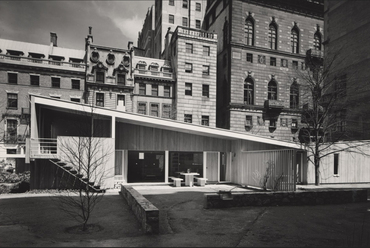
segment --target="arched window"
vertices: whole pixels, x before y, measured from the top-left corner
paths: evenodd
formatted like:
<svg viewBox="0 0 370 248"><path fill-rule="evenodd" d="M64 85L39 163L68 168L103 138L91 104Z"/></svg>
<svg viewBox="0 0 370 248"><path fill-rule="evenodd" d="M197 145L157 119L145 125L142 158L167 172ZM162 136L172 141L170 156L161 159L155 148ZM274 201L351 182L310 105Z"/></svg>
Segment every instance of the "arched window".
<svg viewBox="0 0 370 248"><path fill-rule="evenodd" d="M249 17L246 19L244 30L245 32L245 36L246 44L252 46L254 45L254 22L251 16L247 16Z"/></svg>
<svg viewBox="0 0 370 248"><path fill-rule="evenodd" d="M268 85L268 100L277 100L277 84L275 80L271 80Z"/></svg>
<svg viewBox="0 0 370 248"><path fill-rule="evenodd" d="M298 109L299 107L299 87L296 81L294 81L291 86L290 89L290 108L293 109Z"/></svg>
<svg viewBox="0 0 370 248"><path fill-rule="evenodd" d="M321 36L320 32L317 31L314 35L314 49L320 51L321 51Z"/></svg>
<svg viewBox="0 0 370 248"><path fill-rule="evenodd" d="M244 85L244 103L249 105L253 105L254 103L254 84L253 80L249 77L245 80Z"/></svg>
<svg viewBox="0 0 370 248"><path fill-rule="evenodd" d="M269 34L268 39L270 48L276 50L277 50L277 25L275 23L271 23L269 26Z"/></svg>
<svg viewBox="0 0 370 248"><path fill-rule="evenodd" d="M291 33L291 39L292 49L292 53L299 53L299 31L297 26L296 25L292 28Z"/></svg>

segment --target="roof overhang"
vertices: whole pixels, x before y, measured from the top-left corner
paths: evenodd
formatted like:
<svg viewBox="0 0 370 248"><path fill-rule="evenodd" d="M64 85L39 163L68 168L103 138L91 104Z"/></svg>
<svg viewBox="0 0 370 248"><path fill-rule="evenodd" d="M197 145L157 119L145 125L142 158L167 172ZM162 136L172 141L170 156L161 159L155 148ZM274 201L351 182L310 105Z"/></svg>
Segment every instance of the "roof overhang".
<svg viewBox="0 0 370 248"><path fill-rule="evenodd" d="M127 123L137 125L185 133L230 140L243 140L257 142L289 148L296 149L305 149L302 145L292 142L282 141L266 137L249 134L217 128L203 126L166 119L144 115L124 112L112 109L94 106L93 108L94 114L115 118L117 122ZM84 104L58 99L54 99L43 96L30 94L31 102L48 107L57 111L66 111L72 113L78 111L87 113L91 113L92 110L90 105Z"/></svg>

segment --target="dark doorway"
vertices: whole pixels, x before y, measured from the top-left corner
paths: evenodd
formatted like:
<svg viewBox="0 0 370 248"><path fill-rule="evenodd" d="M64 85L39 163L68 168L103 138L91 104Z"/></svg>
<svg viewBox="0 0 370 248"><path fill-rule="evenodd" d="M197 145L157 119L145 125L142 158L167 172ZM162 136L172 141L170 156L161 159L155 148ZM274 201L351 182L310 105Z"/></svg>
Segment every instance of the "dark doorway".
<svg viewBox="0 0 370 248"><path fill-rule="evenodd" d="M128 183L145 182L164 182L165 168L165 152L129 151L128 154Z"/></svg>

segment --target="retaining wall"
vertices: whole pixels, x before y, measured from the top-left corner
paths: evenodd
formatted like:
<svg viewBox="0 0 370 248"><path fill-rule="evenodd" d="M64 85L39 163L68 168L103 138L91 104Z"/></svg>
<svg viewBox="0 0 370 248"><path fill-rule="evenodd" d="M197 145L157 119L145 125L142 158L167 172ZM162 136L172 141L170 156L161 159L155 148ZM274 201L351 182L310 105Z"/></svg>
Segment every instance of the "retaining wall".
<svg viewBox="0 0 370 248"><path fill-rule="evenodd" d="M121 189L120 194L127 202L130 207L138 220L141 224L143 232L146 233L159 233L159 211L157 207L156 207L149 201L138 192L131 186L127 185L121 185Z"/></svg>
<svg viewBox="0 0 370 248"><path fill-rule="evenodd" d="M227 196L222 199L218 193L208 193L204 195L204 208L221 208L234 207L257 206L269 206L292 205L311 205L334 204L362 202L366 202L367 200L368 193L367 189L343 189L341 190L330 190L290 192L232 192L231 195Z"/></svg>

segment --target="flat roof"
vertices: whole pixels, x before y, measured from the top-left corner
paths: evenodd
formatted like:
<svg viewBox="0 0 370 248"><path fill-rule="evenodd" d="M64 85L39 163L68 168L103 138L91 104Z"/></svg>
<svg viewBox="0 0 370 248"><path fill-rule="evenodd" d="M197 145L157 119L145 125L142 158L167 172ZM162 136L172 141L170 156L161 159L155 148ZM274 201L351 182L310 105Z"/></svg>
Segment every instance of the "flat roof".
<svg viewBox="0 0 370 248"><path fill-rule="evenodd" d="M277 140L272 138L257 135L234 131L219 128L197 125L195 124L182 122L174 120L133 113L123 112L118 110L95 106L93 106L94 112L95 114L114 118L119 122L132 124L168 130L211 137L232 140L243 140L263 143L295 149L305 149L302 145L297 143L286 141ZM91 106L87 104L78 103L60 99L57 99L39 95L30 94L32 103L48 106L54 109L64 109L70 112L75 111L79 111L89 113L91 112Z"/></svg>

